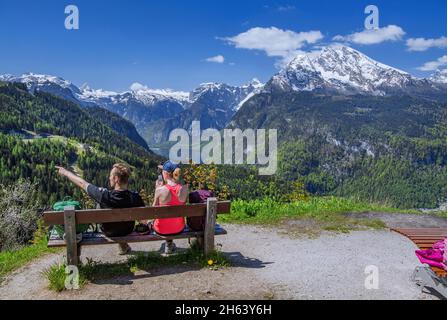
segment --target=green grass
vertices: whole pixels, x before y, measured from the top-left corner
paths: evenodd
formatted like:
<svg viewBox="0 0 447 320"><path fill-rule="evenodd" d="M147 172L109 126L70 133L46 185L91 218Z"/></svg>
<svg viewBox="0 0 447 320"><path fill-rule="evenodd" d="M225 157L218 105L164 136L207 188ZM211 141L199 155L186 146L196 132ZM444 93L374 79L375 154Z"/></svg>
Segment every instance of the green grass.
<svg viewBox="0 0 447 320"><path fill-rule="evenodd" d="M35 243L17 250L0 252L0 279L9 273L16 270L21 267L25 265L35 259L45 254L57 252L57 249L51 249L47 248L47 242L44 238Z"/></svg>
<svg viewBox="0 0 447 320"><path fill-rule="evenodd" d="M89 260L84 264L79 267L79 287L81 288L90 282L124 276L132 276L139 271L148 271L164 267L186 266L199 268L203 268L207 267L215 270L222 267L227 267L231 265L227 257L219 251L215 251L206 258L198 249L193 247L183 252L165 257L156 252L140 253L133 257L129 258L127 262L119 263L105 263ZM44 271L43 274L48 280L48 289L55 291L60 292L65 290L65 281L66 277L65 270L66 266L62 264L57 264Z"/></svg>
<svg viewBox="0 0 447 320"><path fill-rule="evenodd" d="M48 248L47 245L48 244L47 237L48 229L43 225L43 221L39 220L37 223L37 229L34 234L34 238L29 245L21 247L15 250L5 251L0 252L0 283L2 282L2 278L9 273L14 271L27 264L33 260L42 256L46 254L58 252L59 249L52 248Z"/></svg>
<svg viewBox="0 0 447 320"><path fill-rule="evenodd" d="M330 220L336 218L337 214L348 213L371 212L371 211L384 212L417 213L420 211L412 210L401 210L378 204L372 204L346 198L332 197L312 197L306 200L289 203L283 203L268 199L247 201L237 200L232 202L232 211L230 215L225 215L219 216L219 221L231 223L243 223L266 224L276 223L285 218L314 218L320 220Z"/></svg>
<svg viewBox="0 0 447 320"><path fill-rule="evenodd" d="M222 223L230 223L251 224L274 225L288 219L295 219L310 220L318 222L324 230L346 232L352 230L366 227L376 229L384 228L385 224L379 220L350 218L346 217L344 213L382 212L416 214L420 214L420 211L414 210L403 210L394 208L380 204L373 204L351 199L335 197L312 197L306 200L289 203L283 203L268 199L247 201L237 200L232 203L232 214L219 216L218 221Z"/></svg>

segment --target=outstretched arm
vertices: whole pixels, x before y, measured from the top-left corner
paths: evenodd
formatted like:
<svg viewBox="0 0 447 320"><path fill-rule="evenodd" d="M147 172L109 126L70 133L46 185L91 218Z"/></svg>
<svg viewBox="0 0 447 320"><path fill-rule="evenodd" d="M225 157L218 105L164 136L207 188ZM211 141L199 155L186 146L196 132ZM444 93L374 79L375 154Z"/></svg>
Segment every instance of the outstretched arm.
<svg viewBox="0 0 447 320"><path fill-rule="evenodd" d="M56 166L56 168L58 171L59 175L66 177L72 182L79 187L86 191L89 185L89 183L84 180L70 171L62 167Z"/></svg>

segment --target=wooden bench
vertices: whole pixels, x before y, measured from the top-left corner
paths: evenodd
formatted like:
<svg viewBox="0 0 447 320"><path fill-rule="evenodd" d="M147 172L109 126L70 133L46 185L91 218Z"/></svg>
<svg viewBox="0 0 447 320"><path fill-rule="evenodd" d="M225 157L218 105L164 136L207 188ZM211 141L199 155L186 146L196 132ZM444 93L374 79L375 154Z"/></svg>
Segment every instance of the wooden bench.
<svg viewBox="0 0 447 320"><path fill-rule="evenodd" d="M435 243L444 239L447 238L447 228L397 228L392 230L408 238L415 243L420 250L424 250L431 249ZM419 286L433 289L442 295L447 298L447 271L442 269L428 266L417 266L412 278Z"/></svg>
<svg viewBox="0 0 447 320"><path fill-rule="evenodd" d="M199 244L203 249L206 256L215 249L214 240L215 235L223 235L227 233L224 229L216 224L216 219L218 214L226 214L230 213L231 207L231 202L227 201L220 202L215 198L209 198L206 204L195 204L179 206L118 209L92 210L76 210L72 207L66 207L64 212L44 212L43 220L46 226L57 225L64 225L65 229L65 240L61 239L50 239L48 243L48 247L67 247L67 261L68 265L78 265L80 261L80 252L81 246L114 244L121 243L130 243L154 241L159 241L190 238L197 238ZM101 233L85 233L80 243L76 243L76 226L80 224L97 224L115 222L122 222L181 217L202 217L206 217L205 228L203 232L190 231L187 227L180 235L167 236L163 236L155 234L141 235L137 233L133 233L127 236L110 238Z"/></svg>

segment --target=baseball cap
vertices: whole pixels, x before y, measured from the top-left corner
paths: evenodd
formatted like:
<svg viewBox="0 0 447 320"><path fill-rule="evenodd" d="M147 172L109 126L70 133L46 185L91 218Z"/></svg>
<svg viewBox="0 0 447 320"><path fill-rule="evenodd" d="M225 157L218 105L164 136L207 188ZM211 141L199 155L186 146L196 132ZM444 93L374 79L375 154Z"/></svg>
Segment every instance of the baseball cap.
<svg viewBox="0 0 447 320"><path fill-rule="evenodd" d="M169 160L162 165L159 165L158 168L169 173L173 173L178 167L179 169L179 165L175 164Z"/></svg>

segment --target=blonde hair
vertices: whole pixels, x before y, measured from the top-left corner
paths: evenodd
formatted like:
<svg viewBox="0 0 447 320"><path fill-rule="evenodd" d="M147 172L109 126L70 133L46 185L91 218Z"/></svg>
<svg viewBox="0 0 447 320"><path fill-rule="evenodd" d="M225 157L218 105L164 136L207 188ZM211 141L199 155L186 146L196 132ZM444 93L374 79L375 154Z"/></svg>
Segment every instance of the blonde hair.
<svg viewBox="0 0 447 320"><path fill-rule="evenodd" d="M116 163L118 164L113 165L112 171L114 176L118 177L120 185L121 184L128 184L129 178L131 174L131 172L130 168L126 165L121 163Z"/></svg>

